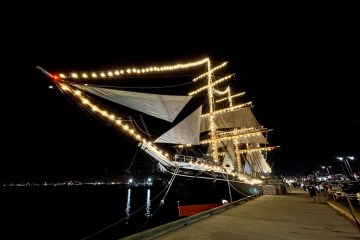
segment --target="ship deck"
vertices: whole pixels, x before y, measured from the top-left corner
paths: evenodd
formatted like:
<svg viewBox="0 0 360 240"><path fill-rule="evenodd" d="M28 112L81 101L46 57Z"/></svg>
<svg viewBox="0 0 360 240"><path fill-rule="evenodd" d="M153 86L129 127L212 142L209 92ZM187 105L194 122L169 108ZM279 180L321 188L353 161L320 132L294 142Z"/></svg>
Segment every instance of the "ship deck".
<svg viewBox="0 0 360 240"><path fill-rule="evenodd" d="M129 236L123 239L155 239L160 240L173 239L224 239L228 240L249 239L337 239L360 239L360 230L356 222L347 211L346 208L340 206L332 201L317 202L312 198L302 188L294 189L292 188L288 194L280 195L264 195L218 212L210 213L208 217L203 217L204 213L195 222L196 216L187 222L183 219L170 223ZM357 220L360 221L360 214L356 214Z"/></svg>

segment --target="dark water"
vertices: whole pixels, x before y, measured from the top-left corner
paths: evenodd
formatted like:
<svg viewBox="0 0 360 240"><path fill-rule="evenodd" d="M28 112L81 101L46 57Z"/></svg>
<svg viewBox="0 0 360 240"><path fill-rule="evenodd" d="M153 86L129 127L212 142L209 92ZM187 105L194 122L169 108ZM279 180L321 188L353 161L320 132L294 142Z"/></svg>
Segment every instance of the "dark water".
<svg viewBox="0 0 360 240"><path fill-rule="evenodd" d="M83 186L56 186L28 187L0 187L0 216L1 220L0 239L74 239L78 240L85 239L93 240L98 239L119 239L137 232L178 219L178 215L176 201L171 195L167 195L164 204L159 207L160 200L164 197L165 191L156 199L152 200L160 193L160 189L142 188L124 188L118 185Z"/></svg>

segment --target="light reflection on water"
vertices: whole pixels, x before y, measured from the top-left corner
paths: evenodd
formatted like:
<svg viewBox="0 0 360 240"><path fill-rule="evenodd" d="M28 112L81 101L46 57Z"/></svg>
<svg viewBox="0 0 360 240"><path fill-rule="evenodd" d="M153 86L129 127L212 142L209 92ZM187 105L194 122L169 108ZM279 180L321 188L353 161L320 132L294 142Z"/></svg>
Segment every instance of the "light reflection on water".
<svg viewBox="0 0 360 240"><path fill-rule="evenodd" d="M128 221L130 217L131 203L131 188L129 188L127 194L127 199L125 211L126 219L126 224L127 224L130 222Z"/></svg>
<svg viewBox="0 0 360 240"><path fill-rule="evenodd" d="M147 189L146 204L146 210L145 214L146 218L150 218L152 216L151 211L151 190L149 189Z"/></svg>
<svg viewBox="0 0 360 240"><path fill-rule="evenodd" d="M126 208L125 209L126 224L129 224L129 220L131 216L134 213L131 213L131 194L132 196L131 188L129 188L127 192ZM146 194L146 202L144 208L145 206L145 215L147 219L150 219L152 216L151 209L152 211L151 204L151 189L147 189ZM138 211L136 210L135 210L136 212Z"/></svg>

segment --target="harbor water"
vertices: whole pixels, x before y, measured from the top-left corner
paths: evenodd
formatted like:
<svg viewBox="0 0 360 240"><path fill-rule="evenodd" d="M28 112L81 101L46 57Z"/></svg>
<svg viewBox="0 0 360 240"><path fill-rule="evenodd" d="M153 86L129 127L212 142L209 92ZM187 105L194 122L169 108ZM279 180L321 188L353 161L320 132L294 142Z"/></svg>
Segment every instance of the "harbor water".
<svg viewBox="0 0 360 240"><path fill-rule="evenodd" d="M14 187L0 187L1 216L2 220L0 235L0 239L51 239L82 240L86 239L93 240L97 239L108 240L117 239L178 219L177 203L171 195L166 195L163 205L159 203L165 197L166 191L155 190L150 187L143 187L127 188L120 185L82 185L78 186L36 186Z"/></svg>

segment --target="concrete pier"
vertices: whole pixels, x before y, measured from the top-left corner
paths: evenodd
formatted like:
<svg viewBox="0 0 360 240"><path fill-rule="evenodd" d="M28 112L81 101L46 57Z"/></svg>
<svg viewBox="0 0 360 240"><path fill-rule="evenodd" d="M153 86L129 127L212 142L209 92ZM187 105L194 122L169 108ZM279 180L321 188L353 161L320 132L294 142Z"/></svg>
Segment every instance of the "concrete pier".
<svg viewBox="0 0 360 240"><path fill-rule="evenodd" d="M205 240L217 239L228 240L251 239L305 239L307 240L314 239L318 240L323 239L360 239L360 230L355 221L350 219L344 212L347 212L341 208L336 209L330 204L322 203L318 202L302 189L291 189L290 193L283 195L264 195L228 209L213 215L188 224L181 222L179 228L168 232L164 231L167 224L124 238L128 240L133 239L154 239L161 240L188 239ZM169 229L173 229L175 222L169 224Z"/></svg>

